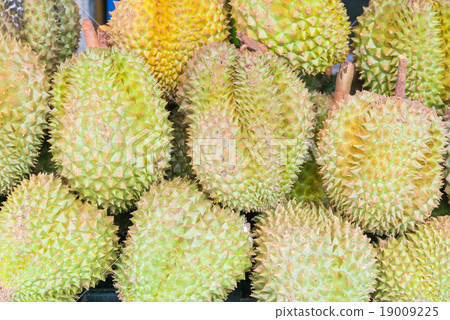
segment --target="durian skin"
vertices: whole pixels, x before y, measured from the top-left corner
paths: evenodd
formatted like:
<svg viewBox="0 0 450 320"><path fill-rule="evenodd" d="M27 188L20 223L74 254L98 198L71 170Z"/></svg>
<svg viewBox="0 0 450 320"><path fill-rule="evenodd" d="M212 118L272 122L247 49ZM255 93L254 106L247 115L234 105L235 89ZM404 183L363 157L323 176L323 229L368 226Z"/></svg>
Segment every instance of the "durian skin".
<svg viewBox="0 0 450 320"><path fill-rule="evenodd" d="M315 91L311 91L311 101L315 103L316 119L313 142L310 147L307 160L302 167L300 172L297 176L297 180L291 191L286 198L291 199L295 199L299 202L304 201L306 202L321 203L328 205L329 201L326 192L319 166L316 159L318 155L317 150L317 137L318 133L323 127L323 123L327 117L333 103L331 96Z"/></svg>
<svg viewBox="0 0 450 320"><path fill-rule="evenodd" d="M49 98L49 83L43 65L38 61L38 57L34 54L29 46L20 43L0 31L0 194L6 194L29 173L31 169L36 162L47 124L47 119L49 112L48 102Z"/></svg>
<svg viewBox="0 0 450 320"><path fill-rule="evenodd" d="M50 135L51 151L59 174L67 179L73 190L80 194L82 198L114 213L130 208L151 185L160 181L170 160L172 129L165 106L166 104L151 78L143 60L127 52L116 49L88 49L86 53L75 57L63 64L56 75L52 92L53 98L53 105Z"/></svg>
<svg viewBox="0 0 450 320"><path fill-rule="evenodd" d="M84 289L95 286L98 281L105 279L108 270L116 258L117 241L112 217L108 217L106 212L78 200L62 182L60 178L53 175L39 174L26 179L13 191L2 205L0 213L0 301L74 301L79 293Z"/></svg>
<svg viewBox="0 0 450 320"><path fill-rule="evenodd" d="M304 73L315 74L322 72L345 59L349 52L348 43L348 38L350 34L350 25L344 4L339 0L308 0L304 1L284 0L231 0L232 10L232 15L236 20L236 27L238 32L242 32L252 39L264 44L272 51L284 57L297 69Z"/></svg>
<svg viewBox="0 0 450 320"><path fill-rule="evenodd" d="M2 7L0 4L0 26L3 22L4 29L19 39L22 39L32 47L35 53L39 54L41 60L46 66L47 71L51 73L55 72L59 63L70 57L77 49L80 36L80 17L78 4L73 0L9 0L4 2Z"/></svg>
<svg viewBox="0 0 450 320"><path fill-rule="evenodd" d="M444 163L445 169L444 173L445 183L445 190L449 198L449 204L450 202L450 113L449 111L444 119L446 120L446 124L448 136L448 143L446 149L447 149L446 160L445 165Z"/></svg>
<svg viewBox="0 0 450 320"><path fill-rule="evenodd" d="M137 204L138 210L133 213L132 225L125 246L124 253L118 263L115 273L116 285L121 301L220 301L225 299L230 291L236 287L237 281L244 279L246 271L250 270L252 245L249 230L250 226L246 223L244 217L229 209L223 209L213 203L186 180L178 178L152 187Z"/></svg>
<svg viewBox="0 0 450 320"><path fill-rule="evenodd" d="M450 246L450 215L435 218L431 218L423 224L418 225L414 232L403 234L396 238L391 238L386 243L382 244L378 254L379 266L379 276L374 297L376 301L389 302L439 302L450 301L450 270L449 266Z"/></svg>
<svg viewBox="0 0 450 320"><path fill-rule="evenodd" d="M327 302L340 302L349 301L354 302L369 301L369 295L373 290L377 274L377 270L375 262L376 252L367 238L358 227L354 226L337 215L331 210L321 205L317 206L301 202L292 201L278 205L276 209L266 212L257 219L255 232L256 256L254 262L254 270L251 276L253 289L253 296L261 301L269 301L286 302L291 301L314 302L322 301Z"/></svg>
<svg viewBox="0 0 450 320"><path fill-rule="evenodd" d="M210 44L199 50L188 64L182 77L179 95L182 100L181 107L187 114L190 154L195 174L203 188L214 200L235 209L247 211L264 209L275 205L290 191L305 160L314 128L314 104L309 100L310 95L304 85L288 65L273 53L247 52L240 53L230 44Z"/></svg>
<svg viewBox="0 0 450 320"><path fill-rule="evenodd" d="M364 231L380 235L392 235L412 229L416 223L423 222L437 205L442 194L440 190L443 176L442 165L446 142L446 136L444 124L434 111L417 102L413 102L395 97L389 98L366 91L362 91L341 101L331 112L325 123L324 128L319 134L319 162L329 197L350 220L356 222Z"/></svg>
<svg viewBox="0 0 450 320"><path fill-rule="evenodd" d="M178 79L183 67L197 49L208 43L225 41L229 35L227 16L227 11L225 7L226 0L170 0L166 1L156 0L123 0L116 3L116 9L112 13L110 24L113 38L120 46L136 52L146 60L155 79L159 84L166 95L170 96L174 94L178 83Z"/></svg>
<svg viewBox="0 0 450 320"><path fill-rule="evenodd" d="M355 30L354 46L357 66L365 83L366 88L375 93L392 96L395 91L398 69L398 55L405 55L408 59L406 87L406 98L413 100L420 100L429 107L435 109L440 116L449 110L449 104L444 103L449 90L444 81L448 81L448 57L445 63L446 46L443 34L443 25L436 1L427 0L423 1L413 0L406 0L380 1L372 0L362 16L358 18L359 25Z"/></svg>

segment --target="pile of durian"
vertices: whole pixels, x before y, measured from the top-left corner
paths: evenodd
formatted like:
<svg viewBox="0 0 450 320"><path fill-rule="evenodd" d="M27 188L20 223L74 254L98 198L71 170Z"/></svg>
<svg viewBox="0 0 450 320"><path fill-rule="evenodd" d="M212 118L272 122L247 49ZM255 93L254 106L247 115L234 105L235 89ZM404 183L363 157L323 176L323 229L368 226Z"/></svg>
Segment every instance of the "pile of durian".
<svg viewBox="0 0 450 320"><path fill-rule="evenodd" d="M81 23L74 0L0 0L0 237L0 301L75 301L107 276L112 276L121 301L222 301L244 279L251 281L252 297L262 301L449 301L450 293L450 103L449 0L372 0L353 29L341 0L165 0L123 0L117 3L109 25L95 28L88 19ZM333 95L313 91L304 79L314 79L341 62ZM89 49L75 54L81 27ZM130 227L122 233L118 217L131 212ZM360 75L365 90L351 92L355 73ZM352 49L356 63L344 61ZM351 49L348 36L355 33Z"/></svg>

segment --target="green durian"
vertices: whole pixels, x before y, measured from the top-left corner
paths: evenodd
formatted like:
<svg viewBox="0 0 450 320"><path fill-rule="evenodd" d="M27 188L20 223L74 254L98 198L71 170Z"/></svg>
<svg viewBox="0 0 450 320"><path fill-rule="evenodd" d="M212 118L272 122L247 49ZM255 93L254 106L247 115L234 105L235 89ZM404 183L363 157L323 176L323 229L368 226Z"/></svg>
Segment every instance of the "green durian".
<svg viewBox="0 0 450 320"><path fill-rule="evenodd" d="M320 133L318 148L320 156L318 160L322 167L321 171L328 195L345 216L359 225L364 231L380 235L390 235L413 229L416 223L423 222L438 204L440 199L443 174L441 166L445 150L446 140L445 128L442 120L437 116L435 111L419 103L395 97L391 98L364 91L341 101L333 108Z"/></svg>
<svg viewBox="0 0 450 320"><path fill-rule="evenodd" d="M178 79L184 66L198 48L208 43L225 41L229 35L229 31L226 6L226 0L168 0L164 1L146 0L123 0L116 3L116 9L111 14L111 33L113 38L120 46L137 53L145 59L154 78L167 96L172 96L175 92L178 83Z"/></svg>
<svg viewBox="0 0 450 320"><path fill-rule="evenodd" d="M225 299L228 293L235 287L238 280L244 279L245 273L251 266L251 247L250 227L237 212L215 205L187 181L176 178L151 188L149 192L145 193L137 205L138 209L133 215L131 228L126 242L124 252L117 266L115 273L116 285L121 301L219 301Z"/></svg>
<svg viewBox="0 0 450 320"><path fill-rule="evenodd" d="M366 237L359 228L345 221L331 210L326 208L321 205L317 206L294 201L284 204L280 204L274 210L268 211L262 216L257 218L255 235L256 251L254 270L251 277L253 289L253 296L261 301L276 301L281 302L296 301L309 302L324 301L328 302L359 301L369 301L369 295L373 290L377 274L376 261L376 252Z"/></svg>
<svg viewBox="0 0 450 320"><path fill-rule="evenodd" d="M48 103L49 97L49 82L44 70L44 66L40 62L29 46L21 44L14 39L0 31L0 194L6 194L29 173L36 162L47 125L47 119L49 111Z"/></svg>
<svg viewBox="0 0 450 320"><path fill-rule="evenodd" d="M379 264L379 274L374 297L376 301L409 302L438 302L449 301L450 293L450 269L449 265L450 247L450 216L431 218L426 222L418 225L414 232L409 232L398 237L389 239L381 245L378 256Z"/></svg>
<svg viewBox="0 0 450 320"><path fill-rule="evenodd" d="M392 95L395 90L398 66L398 56L403 55L409 58L406 85L406 98L421 101L429 107L435 109L441 115L449 110L449 104L445 102L449 94L449 82L448 78L449 64L448 52L449 32L443 33L444 26L442 21L449 20L440 14L439 6L446 7L448 17L448 0L402 0L382 1L372 0L362 16L358 18L359 26L355 28L354 51L356 58L356 63L363 78L367 89L375 93L387 95Z"/></svg>
<svg viewBox="0 0 450 320"><path fill-rule="evenodd" d="M304 1L284 0L231 0L232 10L232 15L236 20L237 31L243 33L248 37L265 45L268 49L285 58L297 69L302 73L315 74L322 72L345 59L349 52L348 38L351 31L350 25L344 4L339 0L308 0Z"/></svg>
<svg viewBox="0 0 450 320"><path fill-rule="evenodd" d="M314 90L311 94L311 101L315 103L316 119L313 142L310 147L307 160L302 167L300 172L297 176L297 181L287 197L289 199L295 199L300 202L302 201L328 204L329 200L327 196L319 166L316 160L317 154L317 137L318 133L323 127L323 123L327 117L329 111L333 104L331 96L323 94Z"/></svg>
<svg viewBox="0 0 450 320"><path fill-rule="evenodd" d="M60 179L52 175L39 174L22 181L21 185L16 188L2 205L0 213L0 301L74 301L79 293L105 279L108 270L116 258L116 235L112 217L108 217L106 212L80 201Z"/></svg>
<svg viewBox="0 0 450 320"><path fill-rule="evenodd" d="M115 48L99 49L88 48L86 53L76 56L62 65L54 80L52 120L50 126L51 142L51 151L59 174L67 179L72 189L89 202L114 213L131 207L148 188L162 179L170 159L172 130L162 95L154 83L143 60L130 53Z"/></svg>
<svg viewBox="0 0 450 320"><path fill-rule="evenodd" d="M80 36L80 19L79 8L77 2L73 0L3 0L0 4L0 22L1 28L17 38L23 40L30 45L46 66L47 71L52 72L56 71L58 64L71 56L77 49Z"/></svg>
<svg viewBox="0 0 450 320"><path fill-rule="evenodd" d="M314 130L314 105L310 100L310 95L304 85L288 65L273 53L266 53L245 51L241 53L230 44L210 44L198 51L187 65L181 81L179 96L182 97L181 109L187 113L190 154L194 171L205 192L209 193L214 200L235 209L248 211L263 209L274 206L290 191L305 160Z"/></svg>
<svg viewBox="0 0 450 320"><path fill-rule="evenodd" d="M445 190L449 198L449 204L450 202L450 111L443 120L446 120L446 124L448 136L448 143L446 148L447 152L446 156L445 169L444 177L445 181Z"/></svg>

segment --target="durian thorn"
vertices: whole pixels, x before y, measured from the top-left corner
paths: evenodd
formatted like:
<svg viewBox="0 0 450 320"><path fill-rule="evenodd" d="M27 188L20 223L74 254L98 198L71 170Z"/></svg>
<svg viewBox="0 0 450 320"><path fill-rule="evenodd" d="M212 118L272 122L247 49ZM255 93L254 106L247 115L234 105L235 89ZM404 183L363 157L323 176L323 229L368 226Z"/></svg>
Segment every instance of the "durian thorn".
<svg viewBox="0 0 450 320"><path fill-rule="evenodd" d="M407 68L408 59L403 55L399 55L401 56L398 56L399 61L398 64L398 72L396 85L395 92L395 96L401 98L405 99L405 88L406 84Z"/></svg>
<svg viewBox="0 0 450 320"><path fill-rule="evenodd" d="M106 25L100 25L97 30L99 46L101 48L105 48L109 46L111 42L111 37L109 33L111 28Z"/></svg>
<svg viewBox="0 0 450 320"><path fill-rule="evenodd" d="M352 62L348 61L342 62L339 70L337 74L335 90L333 99L336 104L350 94L351 86L353 81L355 70L355 66Z"/></svg>
<svg viewBox="0 0 450 320"><path fill-rule="evenodd" d="M92 23L89 19L84 19L82 22L82 28L87 46L90 48L97 48L100 46L99 43L97 34Z"/></svg>
<svg viewBox="0 0 450 320"><path fill-rule="evenodd" d="M328 76L331 76L333 71L333 67L331 67L333 66L329 67L325 70L325 74Z"/></svg>
<svg viewBox="0 0 450 320"><path fill-rule="evenodd" d="M267 47L263 44L256 41L250 38L242 32L237 32L237 37L241 43L241 49L251 49L255 51L259 51L263 53L264 54L268 51Z"/></svg>

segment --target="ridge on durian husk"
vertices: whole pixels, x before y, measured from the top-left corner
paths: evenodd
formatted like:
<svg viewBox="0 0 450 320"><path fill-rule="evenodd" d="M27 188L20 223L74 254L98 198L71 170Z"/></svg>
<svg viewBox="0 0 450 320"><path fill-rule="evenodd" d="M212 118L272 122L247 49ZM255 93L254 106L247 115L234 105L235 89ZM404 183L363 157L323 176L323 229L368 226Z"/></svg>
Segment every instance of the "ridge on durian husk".
<svg viewBox="0 0 450 320"><path fill-rule="evenodd" d="M53 118L51 122L51 151L59 174L67 179L73 190L86 200L113 213L130 208L149 187L162 179L170 158L171 147L170 143L172 130L161 94L151 78L143 60L127 52L109 48L107 49L88 49L86 53L74 57L63 64L55 76L54 87L52 91L54 108L52 112Z"/></svg>
<svg viewBox="0 0 450 320"><path fill-rule="evenodd" d="M377 273L375 262L376 253L369 240L358 227L354 226L337 215L331 209L302 202L291 201L278 205L275 210L268 211L256 219L256 229L255 233L256 253L254 269L251 276L253 289L253 296L261 301L276 301L281 302L296 301L309 302L324 301L328 302L359 301L369 301L369 295L373 290Z"/></svg>
<svg viewBox="0 0 450 320"><path fill-rule="evenodd" d="M446 142L446 136L444 124L435 111L426 107L420 103L394 97L389 98L366 91L362 91L339 102L331 112L319 137L319 163L328 195L344 215L359 225L364 231L380 235L392 235L412 229L416 223L423 222L438 204L440 199L443 174L442 165Z"/></svg>
<svg viewBox="0 0 450 320"><path fill-rule="evenodd" d="M113 218L107 216L106 212L80 201L59 178L52 175L39 174L23 181L9 196L2 205L0 213L0 301L75 301L77 295L105 278L108 270L116 258L116 228L113 224Z"/></svg>
<svg viewBox="0 0 450 320"><path fill-rule="evenodd" d="M182 99L181 109L187 113L190 154L194 171L205 192L209 193L213 200L235 209L248 211L262 209L274 206L291 190L307 154L314 127L314 104L309 100L310 95L304 85L288 65L273 53L251 52L247 51L240 53L232 44L211 44L198 51L187 65L181 80L179 95Z"/></svg>
<svg viewBox="0 0 450 320"><path fill-rule="evenodd" d="M22 44L0 31L0 155L0 194L7 193L30 172L37 159L44 135L44 131L47 126L47 119L49 111L48 103L49 97L49 82L44 70L44 66L39 62L37 55L33 53L30 47Z"/></svg>
<svg viewBox="0 0 450 320"><path fill-rule="evenodd" d="M196 49L208 43L225 41L229 35L225 0L175 0L165 1L143 0L123 0L116 3L116 9L111 14L111 33L114 40L123 47L133 51L145 58L155 79L161 87L165 94L169 96L173 95L178 83L178 79L186 62L191 58Z"/></svg>
<svg viewBox="0 0 450 320"><path fill-rule="evenodd" d="M450 202L450 111L449 111L444 118L444 121L446 121L447 132L448 136L448 143L446 149L447 149L446 160L445 165L444 163L445 169L444 173L445 185L445 190L449 198L449 204Z"/></svg>
<svg viewBox="0 0 450 320"><path fill-rule="evenodd" d="M318 133L323 127L323 123L327 117L333 103L331 96L315 91L311 91L311 101L315 103L316 123L314 131L314 137L308 153L307 160L302 167L300 172L297 176L297 180L291 191L287 196L288 199L295 199L299 202L303 201L308 202L328 204L329 200L326 194L326 190L323 181L322 175L320 172L320 167L317 162L317 143Z"/></svg>
<svg viewBox="0 0 450 320"><path fill-rule="evenodd" d="M372 0L362 16L358 18L359 25L355 30L354 46L357 65L367 89L375 93L387 95L393 95L396 85L398 65L398 55L405 55L408 59L406 87L406 98L413 100L419 100L429 107L435 109L440 116L449 110L449 105L444 102L449 97L448 74L449 68L448 45L449 37L448 28L441 22L447 20L444 16L444 8L441 15L438 4L442 3L442 8L447 7L446 16L450 16L448 6L442 1L427 0L423 1L413 0L402 0L382 1ZM443 32L444 28L448 29L444 36Z"/></svg>
<svg viewBox="0 0 450 320"><path fill-rule="evenodd" d="M232 15L236 20L236 27L238 32L242 32L248 37L265 45L268 49L285 58L298 70L302 73L315 74L322 72L345 59L349 52L348 38L351 31L350 25L344 4L339 0L330 0L326 1L316 0L297 1L289 0L231 0Z"/></svg>
<svg viewBox="0 0 450 320"><path fill-rule="evenodd" d="M418 225L414 231L403 234L396 238L392 238L381 244L378 255L379 267L379 276L374 297L376 301L393 302L439 302L448 301L450 296L450 269L449 265L450 247L450 216L431 218L424 223Z"/></svg>
<svg viewBox="0 0 450 320"><path fill-rule="evenodd" d="M0 5L0 22L1 28L17 38L22 40L30 45L33 49L35 53L39 54L39 58L46 66L47 71L51 73L55 72L59 63L72 56L78 46L78 42L80 35L80 17L78 4L73 0L4 0Z"/></svg>
<svg viewBox="0 0 450 320"><path fill-rule="evenodd" d="M115 271L116 288L122 301L160 301L164 302L183 301L220 301L225 299L230 291L235 288L237 281L245 279L245 272L251 268L251 248L250 227L239 213L215 205L190 182L177 178L171 181L164 181L159 185L152 187L149 192L145 193L137 204L137 211L133 212L132 225L129 232L124 251Z"/></svg>

